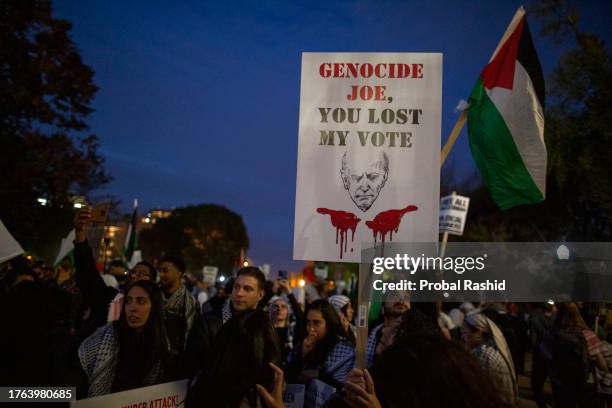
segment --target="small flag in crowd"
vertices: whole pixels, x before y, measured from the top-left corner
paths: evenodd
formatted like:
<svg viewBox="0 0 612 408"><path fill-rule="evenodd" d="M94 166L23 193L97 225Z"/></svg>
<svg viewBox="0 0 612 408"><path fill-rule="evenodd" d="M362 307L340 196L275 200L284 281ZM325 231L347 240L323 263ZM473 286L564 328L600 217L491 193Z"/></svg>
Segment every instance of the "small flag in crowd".
<svg viewBox="0 0 612 408"><path fill-rule="evenodd" d="M62 239L59 251L54 263L54 266L57 266L62 260L68 256L71 256L74 250L75 231L73 228L66 237Z"/></svg>
<svg viewBox="0 0 612 408"><path fill-rule="evenodd" d="M127 262L129 268L133 268L136 264L142 260L141 253L138 249L137 233L136 230L138 219L138 202L136 198L134 201L134 208L126 236L125 243L124 255Z"/></svg>
<svg viewBox="0 0 612 408"><path fill-rule="evenodd" d="M543 74L532 40L524 10L521 6L516 13L489 62L483 70L469 98L468 123L469 143L475 161L493 198L500 208L504 210L518 205L536 203L544 200L545 192L547 152L544 142L544 118L545 90Z"/></svg>
<svg viewBox="0 0 612 408"><path fill-rule="evenodd" d="M19 243L15 240L8 230L0 219L0 263L7 261L23 253L24 251L21 247Z"/></svg>

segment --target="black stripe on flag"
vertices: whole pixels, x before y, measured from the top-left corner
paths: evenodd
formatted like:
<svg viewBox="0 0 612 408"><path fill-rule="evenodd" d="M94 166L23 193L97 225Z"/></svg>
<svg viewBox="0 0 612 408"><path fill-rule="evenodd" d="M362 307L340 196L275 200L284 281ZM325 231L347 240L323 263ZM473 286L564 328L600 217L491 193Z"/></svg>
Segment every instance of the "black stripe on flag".
<svg viewBox="0 0 612 408"><path fill-rule="evenodd" d="M541 65L534 46L526 17L524 17L524 25L521 36L518 50L517 59L528 73L534 88L541 107L543 112L545 109L545 83Z"/></svg>

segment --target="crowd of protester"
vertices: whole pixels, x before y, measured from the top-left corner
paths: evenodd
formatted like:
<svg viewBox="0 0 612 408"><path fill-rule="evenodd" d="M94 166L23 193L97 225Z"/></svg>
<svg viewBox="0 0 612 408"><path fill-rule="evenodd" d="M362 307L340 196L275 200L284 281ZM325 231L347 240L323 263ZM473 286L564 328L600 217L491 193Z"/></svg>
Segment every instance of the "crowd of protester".
<svg viewBox="0 0 612 408"><path fill-rule="evenodd" d="M357 330L354 320L354 300L345 293L326 292L325 286L310 285L304 305L297 300L286 278L268 281L257 267L243 267L226 283L208 287L200 276L187 273L185 264L179 257L163 256L153 264L141 262L128 270L122 262L112 262L104 275L99 272L86 237L90 214L82 210L75 220L74 262L64 261L56 269L18 257L2 265L0 293L0 315L4 331L0 337L1 385L6 386L77 386L77 398L98 396L181 379L190 378L187 407L282 407L283 384L305 384L306 406L315 406L311 397L320 383L334 390L323 406L336 407L510 407L519 405L518 375L523 373L527 350L532 356L531 388L538 407L593 407L601 405L612 389L612 351L608 343L594 332L593 317L586 306L573 303L499 304L410 303L409 293L384 293L379 320L370 327L366 350L366 368L355 368ZM542 388L548 378L552 386L553 400L548 402Z"/></svg>

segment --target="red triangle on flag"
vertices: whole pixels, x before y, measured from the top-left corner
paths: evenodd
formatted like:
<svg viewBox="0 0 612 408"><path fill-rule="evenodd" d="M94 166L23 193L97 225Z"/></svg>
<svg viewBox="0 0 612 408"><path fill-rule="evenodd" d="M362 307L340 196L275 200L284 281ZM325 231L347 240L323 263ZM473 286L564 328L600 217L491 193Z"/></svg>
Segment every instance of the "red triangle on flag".
<svg viewBox="0 0 612 408"><path fill-rule="evenodd" d="M523 17L512 34L503 45L493 60L487 64L481 73L481 78L485 88L490 89L497 87L505 88L511 90L513 87L514 73L521 36L525 22L525 17Z"/></svg>

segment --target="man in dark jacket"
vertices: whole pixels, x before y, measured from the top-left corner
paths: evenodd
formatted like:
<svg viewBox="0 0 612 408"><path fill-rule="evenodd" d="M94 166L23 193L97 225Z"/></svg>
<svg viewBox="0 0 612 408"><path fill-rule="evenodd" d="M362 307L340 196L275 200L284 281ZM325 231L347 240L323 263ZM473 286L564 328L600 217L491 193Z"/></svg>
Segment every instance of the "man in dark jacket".
<svg viewBox="0 0 612 408"><path fill-rule="evenodd" d="M205 367L206 362L204 359L208 359L212 352L218 333L222 326L235 315L244 311L257 309L259 303L264 296L265 276L258 268L249 266L240 269L234 282L231 294L220 309L210 311L202 315L201 319L202 339L200 346L200 355L203 359L199 361L201 368Z"/></svg>

